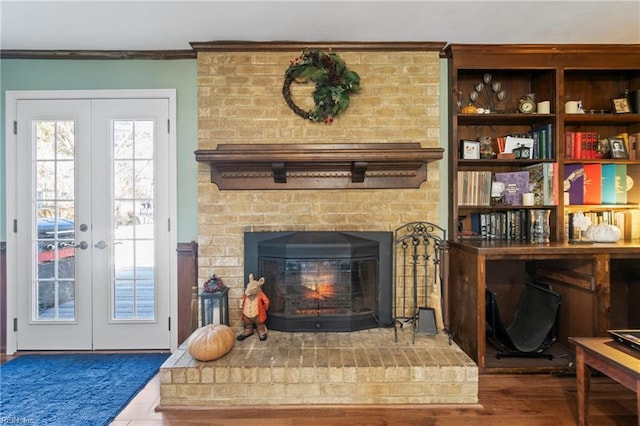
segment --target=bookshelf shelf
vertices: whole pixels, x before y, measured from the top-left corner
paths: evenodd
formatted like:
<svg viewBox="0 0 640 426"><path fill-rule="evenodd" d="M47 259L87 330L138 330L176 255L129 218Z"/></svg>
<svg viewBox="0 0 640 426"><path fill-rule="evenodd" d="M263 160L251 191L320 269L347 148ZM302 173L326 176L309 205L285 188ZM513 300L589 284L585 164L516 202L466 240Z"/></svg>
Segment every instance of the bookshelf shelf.
<svg viewBox="0 0 640 426"><path fill-rule="evenodd" d="M549 122L555 118L555 114L525 114L519 113L503 114L494 113L490 114L462 114L458 115L458 124L463 125L527 125L539 123L545 123Z"/></svg>
<svg viewBox="0 0 640 426"><path fill-rule="evenodd" d="M613 124L632 124L640 122L640 114L622 113L620 114L563 114L562 118L566 126L567 125L594 124L610 125Z"/></svg>
<svg viewBox="0 0 640 426"><path fill-rule="evenodd" d="M459 167L494 167L507 166L520 167L528 165L533 164L544 162L553 162L556 160L550 159L534 159L528 160L500 159L481 159L477 160L463 159L459 159Z"/></svg>

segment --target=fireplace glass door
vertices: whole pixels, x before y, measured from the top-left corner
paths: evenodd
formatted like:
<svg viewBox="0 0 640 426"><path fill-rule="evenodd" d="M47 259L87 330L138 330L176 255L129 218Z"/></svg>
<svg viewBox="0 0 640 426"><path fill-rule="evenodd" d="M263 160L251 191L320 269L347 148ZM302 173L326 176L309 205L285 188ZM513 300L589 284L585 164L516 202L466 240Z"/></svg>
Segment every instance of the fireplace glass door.
<svg viewBox="0 0 640 426"><path fill-rule="evenodd" d="M271 301L266 326L274 330L295 332L334 331L353 331L391 325L391 234L386 232L357 232L301 231L297 232L245 232L245 272L247 277L251 274L266 278L262 289Z"/></svg>

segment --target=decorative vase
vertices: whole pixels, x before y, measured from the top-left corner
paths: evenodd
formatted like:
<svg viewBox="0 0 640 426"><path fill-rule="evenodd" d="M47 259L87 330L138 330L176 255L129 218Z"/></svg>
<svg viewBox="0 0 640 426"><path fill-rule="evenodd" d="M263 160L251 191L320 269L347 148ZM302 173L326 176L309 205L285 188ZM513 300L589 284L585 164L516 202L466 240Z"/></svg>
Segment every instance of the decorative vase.
<svg viewBox="0 0 640 426"><path fill-rule="evenodd" d="M550 210L546 209L533 209L529 210L530 220L530 241L533 243L548 243L550 240L550 227L549 222L550 214Z"/></svg>

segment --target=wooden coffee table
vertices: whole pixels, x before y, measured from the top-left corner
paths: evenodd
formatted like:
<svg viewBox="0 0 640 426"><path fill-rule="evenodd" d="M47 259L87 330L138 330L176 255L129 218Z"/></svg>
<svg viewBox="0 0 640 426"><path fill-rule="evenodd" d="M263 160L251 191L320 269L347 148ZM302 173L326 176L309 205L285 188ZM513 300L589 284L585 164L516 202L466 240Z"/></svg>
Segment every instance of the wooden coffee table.
<svg viewBox="0 0 640 426"><path fill-rule="evenodd" d="M576 345L576 370L578 397L578 419L581 426L588 424L588 406L591 368L595 369L613 379L628 388L636 392L637 400L636 406L640 424L640 381L640 353L606 337L575 337L568 340Z"/></svg>

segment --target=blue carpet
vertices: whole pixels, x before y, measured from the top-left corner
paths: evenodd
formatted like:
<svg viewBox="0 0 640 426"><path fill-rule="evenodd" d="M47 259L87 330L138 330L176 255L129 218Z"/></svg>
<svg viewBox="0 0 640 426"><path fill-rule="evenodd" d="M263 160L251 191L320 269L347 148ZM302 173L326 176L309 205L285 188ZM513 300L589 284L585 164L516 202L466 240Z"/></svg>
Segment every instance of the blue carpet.
<svg viewBox="0 0 640 426"><path fill-rule="evenodd" d="M0 424L87 426L108 425L136 394L158 371L163 362L169 357L170 353L147 353L101 354L68 354L22 355L0 366Z"/></svg>

